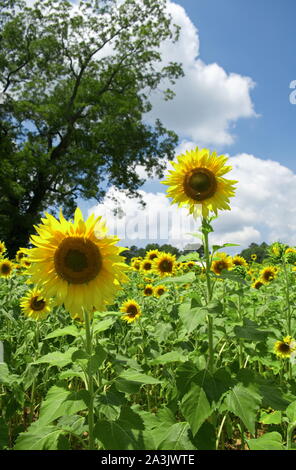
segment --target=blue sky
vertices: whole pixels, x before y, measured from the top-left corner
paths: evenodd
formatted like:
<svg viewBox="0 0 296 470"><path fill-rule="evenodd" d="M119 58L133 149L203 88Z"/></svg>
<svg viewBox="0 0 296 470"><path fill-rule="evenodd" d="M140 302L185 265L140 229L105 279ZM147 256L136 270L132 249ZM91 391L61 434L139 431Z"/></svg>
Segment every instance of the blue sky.
<svg viewBox="0 0 296 470"><path fill-rule="evenodd" d="M236 141L229 149L230 153L245 152L257 155L261 158L269 158L280 162L294 171L296 170L296 105L292 105L289 100L290 91L289 86L291 81L296 79L295 28L296 4L294 0L180 0L176 2L184 7L191 20L199 30L200 42L200 52L202 59L208 63L217 62L229 73L234 72L252 77L256 85L251 94L256 112L262 117L237 121L235 129Z"/></svg>
<svg viewBox="0 0 296 470"><path fill-rule="evenodd" d="M172 102L163 102L159 94L152 97L153 110L147 118L150 123L158 116L167 128L172 129L178 134L180 142L176 154L198 146L229 155L233 169L229 177L239 181L235 197L231 201L231 211L221 212L218 219L214 224L215 232L212 236L212 243L219 244L228 242L241 244L239 250L253 243L281 241L295 245L296 219L296 210L293 204L296 194L295 158L296 154L295 130L296 122L296 106L289 101L291 80L296 80L296 57L293 51L295 4L290 0L284 2L267 0L180 0L175 2L169 0L169 8L175 22L181 26L180 41L173 47L167 44L162 46L164 61L174 60L183 62L185 77L178 81L174 89L176 96ZM149 218L157 207L161 221L170 212L173 220L179 216L179 209L175 208L173 213L165 194L165 189L157 179L149 179L142 188L142 195L147 204L146 214ZM127 227L131 220L142 220L145 213L137 205L136 201L130 201L117 191L116 195L126 212ZM184 248L184 237L170 233L167 240L160 239ZM94 204L90 210L87 203L83 208L104 215L106 201L98 205ZM124 240L128 246L132 243L143 246L144 239ZM109 211L108 220L113 218Z"/></svg>

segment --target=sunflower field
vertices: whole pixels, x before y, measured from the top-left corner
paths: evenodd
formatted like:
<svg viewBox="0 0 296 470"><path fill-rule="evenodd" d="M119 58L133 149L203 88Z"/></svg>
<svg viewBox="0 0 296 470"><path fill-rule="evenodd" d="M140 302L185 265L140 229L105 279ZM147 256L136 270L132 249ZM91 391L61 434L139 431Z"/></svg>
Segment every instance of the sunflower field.
<svg viewBox="0 0 296 470"><path fill-rule="evenodd" d="M47 213L35 228L28 247L21 247L14 259L8 259L4 240L0 245L0 448L8 450L213 450L288 450L296 448L296 281L296 248L277 241L270 246L268 258L258 264L255 253L249 260L226 253L233 244L211 245L212 222L217 217L223 217L223 211L231 209L230 200L238 183L223 177L231 168L226 165L226 157L198 148L178 157L164 183L168 186L168 197L197 218L197 235L202 239L204 255L193 252L178 258L170 253L150 249L144 258L135 258L127 265L117 238L108 234L108 222L92 215L85 221L78 207L72 220L66 220L61 211L58 219Z"/></svg>

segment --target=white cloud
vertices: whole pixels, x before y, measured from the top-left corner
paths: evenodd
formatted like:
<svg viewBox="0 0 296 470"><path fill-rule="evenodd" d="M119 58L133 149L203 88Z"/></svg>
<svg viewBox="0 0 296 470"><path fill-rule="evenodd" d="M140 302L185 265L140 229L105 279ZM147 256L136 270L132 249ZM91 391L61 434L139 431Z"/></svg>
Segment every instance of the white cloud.
<svg viewBox="0 0 296 470"><path fill-rule="evenodd" d="M239 252L253 242L260 243L264 241L271 243L278 240L291 245L295 244L296 222L296 208L294 203L296 192L296 176L291 170L272 160L264 160L248 154L240 154L229 158L229 162L233 167L232 171L224 176L238 181L235 197L231 198L231 211L219 212L219 217L213 223L215 231L210 236L211 244L236 243L241 246L226 251L233 252ZM140 207L137 200L128 198L124 193L111 188L105 201L89 210L89 213L93 212L106 218L111 229L117 224L117 234L123 240L122 244L144 246L148 242L170 243L182 249L187 243L199 240L187 234L198 231L199 222L188 216L187 210L179 208L175 205L171 205L160 184L159 192L139 191L147 205L144 210ZM114 217L112 211L117 205L115 201L110 202L110 196L114 197L122 208L121 219ZM178 148L181 152L194 147L193 143L183 141Z"/></svg>
<svg viewBox="0 0 296 470"><path fill-rule="evenodd" d="M235 73L227 74L223 68L216 63L206 65L199 57L199 40L197 28L193 25L184 8L175 3L169 2L168 7L175 23L181 26L180 40L176 43L165 42L161 47L164 62L174 61L182 62L185 76L177 80L173 88L176 94L172 101L164 101L161 97L159 92L155 92L152 96L153 109L148 115L149 121L153 122L158 116L166 126L173 130L179 135L196 141L201 145L228 145L233 143L235 137L232 132L237 120L241 118L248 118L257 116L249 93L255 85L252 79Z"/></svg>

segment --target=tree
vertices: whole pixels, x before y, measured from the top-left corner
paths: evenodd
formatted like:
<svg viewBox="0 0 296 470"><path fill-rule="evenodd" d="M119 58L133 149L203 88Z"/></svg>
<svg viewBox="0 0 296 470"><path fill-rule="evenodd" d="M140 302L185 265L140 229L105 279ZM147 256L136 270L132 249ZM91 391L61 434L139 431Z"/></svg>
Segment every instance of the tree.
<svg viewBox="0 0 296 470"><path fill-rule="evenodd" d="M130 196L139 196L138 189L144 182L136 172L137 165L143 165L149 177L153 171L160 177L165 165L164 157L172 159L177 140L176 134L164 128L158 119L153 127L145 123L142 118L151 108L148 95L163 82L172 83L183 73L179 63L162 64L159 46L164 40L178 40L179 27L173 25L166 9L166 0L123 0L120 4L114 0L81 0L78 8L66 0L37 0L32 8L27 7L23 0L0 0L0 85L3 89L0 107L0 238L6 241L10 255L27 243L33 224L37 223L43 210L55 211L61 206L66 216L72 215L77 197L101 200L110 184L125 191ZM172 98L172 90L163 90L164 99Z"/></svg>
<svg viewBox="0 0 296 470"><path fill-rule="evenodd" d="M257 257L257 262L260 263L268 256L268 249L269 245L264 242L263 242L259 245L253 242L249 245L249 247L243 250L240 254L240 256L244 257L248 262L251 262L251 255L256 253Z"/></svg>

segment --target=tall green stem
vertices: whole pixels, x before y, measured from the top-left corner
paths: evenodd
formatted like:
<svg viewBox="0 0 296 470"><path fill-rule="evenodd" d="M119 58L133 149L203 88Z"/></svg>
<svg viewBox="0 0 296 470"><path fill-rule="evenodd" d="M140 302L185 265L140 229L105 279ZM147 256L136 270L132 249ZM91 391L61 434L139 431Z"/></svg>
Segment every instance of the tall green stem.
<svg viewBox="0 0 296 470"><path fill-rule="evenodd" d="M89 316L88 312L84 309L85 329L86 347L86 351L89 359L88 362L87 377L89 397L88 414L89 438L89 450L95 450L94 433L94 383L93 376L91 368L91 361L90 361L92 354L92 336Z"/></svg>
<svg viewBox="0 0 296 470"><path fill-rule="evenodd" d="M206 265L206 271L207 293L207 303L211 302L212 294L212 288L210 274L210 269L211 265L210 261L209 244L208 235L208 231L206 227L206 222L207 222L205 218L203 218L203 229L202 229L204 245L204 250ZM208 332L209 354L209 359L208 364L209 372L213 374L214 364L214 359L213 336L213 318L211 314L208 314Z"/></svg>

